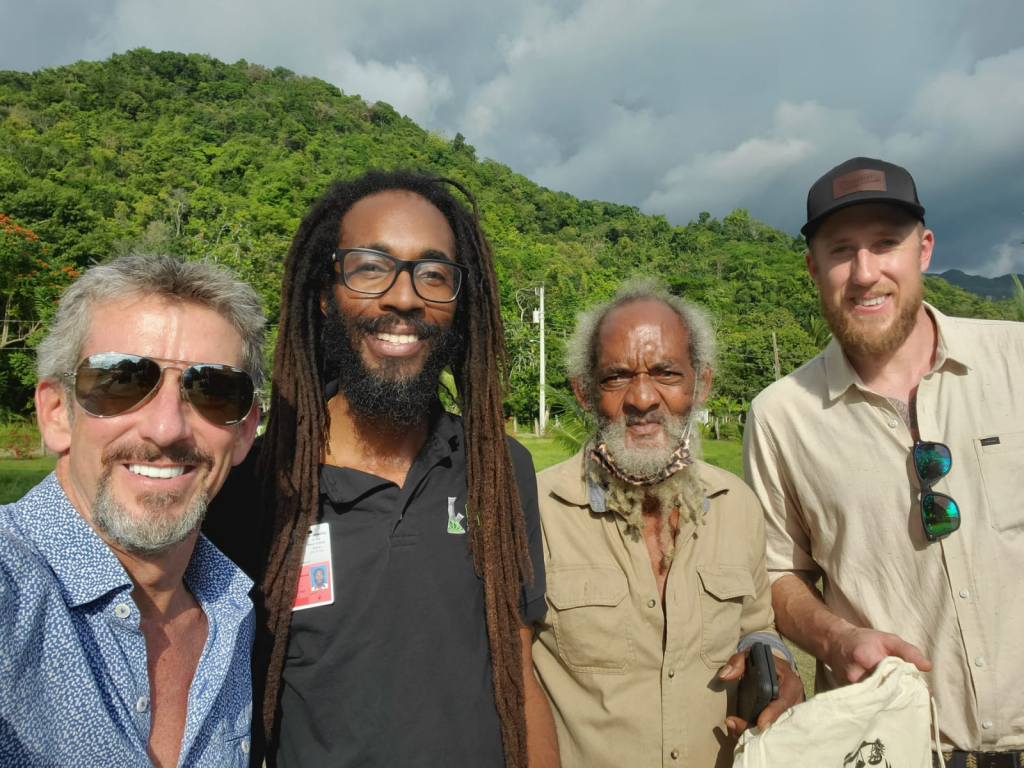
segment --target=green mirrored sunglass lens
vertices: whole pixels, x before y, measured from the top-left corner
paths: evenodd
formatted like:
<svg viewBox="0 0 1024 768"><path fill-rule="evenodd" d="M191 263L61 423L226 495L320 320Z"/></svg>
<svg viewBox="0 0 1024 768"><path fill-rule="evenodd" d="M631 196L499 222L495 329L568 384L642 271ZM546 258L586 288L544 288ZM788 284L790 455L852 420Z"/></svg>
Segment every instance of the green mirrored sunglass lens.
<svg viewBox="0 0 1024 768"><path fill-rule="evenodd" d="M937 480L949 472L951 467L951 456L948 448L943 445L928 443L915 446L914 459L919 476L927 481Z"/></svg>
<svg viewBox="0 0 1024 768"><path fill-rule="evenodd" d="M951 497L931 493L923 495L921 511L925 529L932 536L945 536L957 530L960 525L960 511L958 505Z"/></svg>

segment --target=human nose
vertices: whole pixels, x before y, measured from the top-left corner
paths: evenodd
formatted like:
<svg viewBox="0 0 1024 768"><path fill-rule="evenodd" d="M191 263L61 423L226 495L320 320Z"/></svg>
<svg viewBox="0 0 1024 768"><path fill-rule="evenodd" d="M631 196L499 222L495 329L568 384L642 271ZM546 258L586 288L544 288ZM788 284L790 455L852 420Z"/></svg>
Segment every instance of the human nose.
<svg viewBox="0 0 1024 768"><path fill-rule="evenodd" d="M399 313L422 311L424 307L424 301L417 293L414 286L412 264L407 263L402 265L391 288L381 297L381 307L389 307Z"/></svg>
<svg viewBox="0 0 1024 768"><path fill-rule="evenodd" d="M868 286L873 285L878 282L880 274L879 265L879 257L867 248L862 248L857 251L854 263L853 278L858 285Z"/></svg>
<svg viewBox="0 0 1024 768"><path fill-rule="evenodd" d="M156 392L149 401L136 412L139 422L138 432L140 437L156 445L163 446L174 444L190 437L191 431L187 410L193 407L186 400L181 391L181 371L173 368L164 369Z"/></svg>
<svg viewBox="0 0 1024 768"><path fill-rule="evenodd" d="M640 374L633 377L627 389L624 404L625 408L632 412L643 414L647 413L657 408L659 397L651 378L645 374Z"/></svg>

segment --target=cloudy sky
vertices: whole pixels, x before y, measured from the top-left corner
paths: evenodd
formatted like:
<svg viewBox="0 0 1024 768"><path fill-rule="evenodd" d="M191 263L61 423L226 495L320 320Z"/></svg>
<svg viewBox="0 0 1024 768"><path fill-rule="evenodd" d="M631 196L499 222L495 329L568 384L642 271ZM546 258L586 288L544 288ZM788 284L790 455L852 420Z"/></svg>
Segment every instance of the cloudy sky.
<svg viewBox="0 0 1024 768"><path fill-rule="evenodd" d="M914 175L938 241L932 272L954 267L989 276L1024 270L1024 4L1021 0L773 0L564 0L501 2L458 0L378 0L321 2L266 0L31 0L0 0L0 16L19 29L7 29L0 52L0 68L26 71L83 60L100 60L133 47L206 53L231 63L240 59L323 78L350 94L387 101L426 128L463 134L482 156L492 157L548 187L591 198L631 204L683 224L704 209L719 217L738 207L794 234L803 222L806 190L817 176L850 156L865 155L904 164Z"/></svg>

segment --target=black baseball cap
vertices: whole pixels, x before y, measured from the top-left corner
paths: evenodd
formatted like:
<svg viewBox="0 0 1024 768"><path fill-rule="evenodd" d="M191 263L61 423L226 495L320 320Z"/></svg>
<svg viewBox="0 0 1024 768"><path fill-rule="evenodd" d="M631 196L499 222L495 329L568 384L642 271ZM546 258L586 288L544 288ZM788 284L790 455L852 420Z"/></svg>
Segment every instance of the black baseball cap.
<svg viewBox="0 0 1024 768"><path fill-rule="evenodd" d="M816 181L809 191L807 199L807 221L800 231L809 240L814 233L829 216L838 211L856 205L871 203L886 203L896 205L903 208L920 221L924 222L925 209L920 203L913 178L907 170L899 166L880 160L862 157L856 157L836 166Z"/></svg>

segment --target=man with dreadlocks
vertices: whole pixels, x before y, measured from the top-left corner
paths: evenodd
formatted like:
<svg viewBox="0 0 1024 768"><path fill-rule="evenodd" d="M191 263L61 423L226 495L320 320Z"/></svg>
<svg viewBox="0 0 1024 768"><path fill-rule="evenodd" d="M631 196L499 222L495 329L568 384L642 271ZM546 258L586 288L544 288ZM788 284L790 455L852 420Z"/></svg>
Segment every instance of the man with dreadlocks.
<svg viewBox="0 0 1024 768"><path fill-rule="evenodd" d="M530 626L546 611L535 477L528 452L504 436L501 375L507 363L495 273L471 196L456 182L414 174L371 172L353 181L336 184L316 202L297 232L287 258L269 420L255 481L267 506L260 575L267 630L255 645L254 678L262 696L262 722L253 727L268 736L268 764L282 766L507 766L558 765L553 720L532 668ZM461 419L444 411L438 398L439 375L447 365L453 371ZM312 568L325 569L326 590L310 590ZM448 189L456 188L473 206L472 214ZM225 539L238 537L221 519Z"/></svg>
<svg viewBox="0 0 1024 768"><path fill-rule="evenodd" d="M763 728L803 697L801 684L793 669L791 655L774 630L767 573L761 508L751 491L734 475L697 460L699 431L692 429L694 406L706 398L711 386L715 338L704 311L666 291L656 280L640 278L625 283L609 302L581 315L569 346L567 363L577 401L596 420L597 432L577 456L538 475L549 610L538 626L533 655L541 683L551 699L563 767L731 766L733 747L722 726L736 737L747 724L728 713L731 695L745 667L744 650L757 641L768 643L776 657L781 697L764 710L757 722Z"/></svg>

